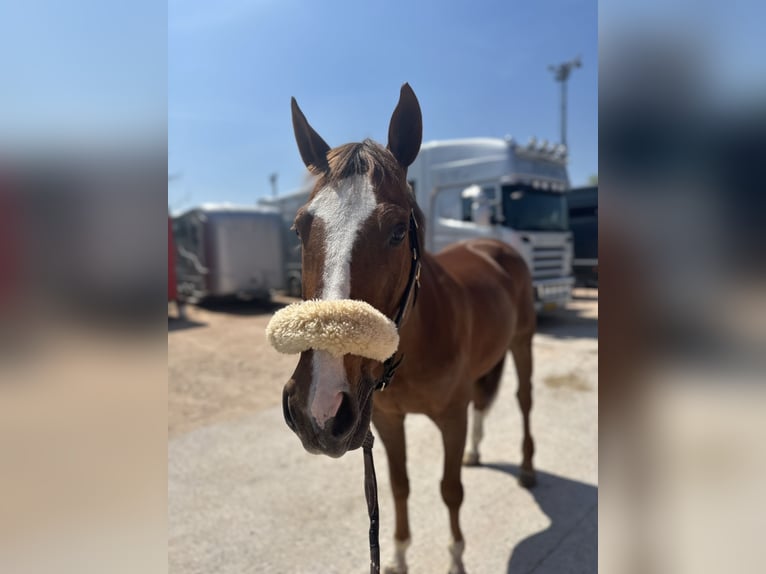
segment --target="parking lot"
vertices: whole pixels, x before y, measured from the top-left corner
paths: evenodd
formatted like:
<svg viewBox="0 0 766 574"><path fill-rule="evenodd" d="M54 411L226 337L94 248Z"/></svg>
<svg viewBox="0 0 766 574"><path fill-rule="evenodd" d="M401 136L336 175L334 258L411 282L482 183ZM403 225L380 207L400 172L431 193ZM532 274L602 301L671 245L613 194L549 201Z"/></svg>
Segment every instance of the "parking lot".
<svg viewBox="0 0 766 574"><path fill-rule="evenodd" d="M295 357L279 355L265 342L264 329L272 314L285 300L265 304L228 302L188 308L187 320L168 319L168 424L169 566L171 573L246 572L347 573L368 571L367 522L360 451L352 452L337 460L309 455L281 419L281 388L295 367ZM507 367L499 396L486 422L482 467L464 469L465 500L461 516L466 542L465 564L468 572L596 572L597 535L598 291L581 289L568 307L541 317L534 345L534 403L532 427L540 485L528 492L515 483L520 459L521 421L515 398L515 373ZM438 432L426 418L412 415L407 422L408 465L411 485L410 508L413 542L408 555L410 573L447 572L449 533L447 514L439 493L442 454ZM392 552L393 509L383 448L379 442L375 449L380 494L382 558L386 563Z"/></svg>

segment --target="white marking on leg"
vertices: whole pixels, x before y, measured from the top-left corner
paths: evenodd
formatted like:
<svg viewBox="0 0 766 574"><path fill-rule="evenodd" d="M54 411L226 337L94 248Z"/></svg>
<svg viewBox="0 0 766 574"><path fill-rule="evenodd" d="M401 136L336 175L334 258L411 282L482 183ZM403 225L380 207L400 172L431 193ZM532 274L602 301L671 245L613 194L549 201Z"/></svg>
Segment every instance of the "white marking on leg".
<svg viewBox="0 0 766 574"><path fill-rule="evenodd" d="M308 206L308 211L323 223L325 235L323 279L323 287L317 298L325 300L347 299L350 295L350 273L352 252L359 230L375 209L377 203L371 182L364 176L358 175L343 180L336 186L328 186L320 190ZM318 427L324 428L330 418L335 415L342 401L342 392L349 390L342 357L335 357L323 351L314 351L312 365L312 379L309 397L309 409Z"/></svg>
<svg viewBox="0 0 766 574"><path fill-rule="evenodd" d="M406 553L411 543L411 539L409 539L402 541L394 539L395 548L393 560L391 564L385 568L385 574L406 574L407 572Z"/></svg>
<svg viewBox="0 0 766 574"><path fill-rule="evenodd" d="M462 558L465 547L465 541L453 541L449 547L449 551L451 555L451 564L449 574L465 574L465 570Z"/></svg>
<svg viewBox="0 0 766 574"><path fill-rule="evenodd" d="M472 421L470 441L469 447L464 457L465 464L470 465L478 465L480 460L479 447L480 443L483 437L483 425L486 412L476 409L474 405L472 408Z"/></svg>
<svg viewBox="0 0 766 574"><path fill-rule="evenodd" d="M478 454L479 452L479 447L480 443L483 438L483 428L485 412L479 410L474 407L473 410L472 430L471 437L471 445L472 451Z"/></svg>

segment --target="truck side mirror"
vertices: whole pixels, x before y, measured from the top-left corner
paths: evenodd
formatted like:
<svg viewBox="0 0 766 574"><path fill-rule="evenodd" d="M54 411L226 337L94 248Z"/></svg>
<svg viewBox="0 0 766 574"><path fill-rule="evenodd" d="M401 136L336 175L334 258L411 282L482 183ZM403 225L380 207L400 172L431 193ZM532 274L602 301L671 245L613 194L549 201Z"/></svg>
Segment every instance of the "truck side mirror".
<svg viewBox="0 0 766 574"><path fill-rule="evenodd" d="M470 200L471 210L471 220L478 225L489 226L492 224L491 218L492 212L492 207L489 200L483 191L477 184L464 189L461 194L462 198Z"/></svg>
<svg viewBox="0 0 766 574"><path fill-rule="evenodd" d="M491 225L491 209L488 203L485 201L474 200L472 204L472 219L477 225L487 226Z"/></svg>

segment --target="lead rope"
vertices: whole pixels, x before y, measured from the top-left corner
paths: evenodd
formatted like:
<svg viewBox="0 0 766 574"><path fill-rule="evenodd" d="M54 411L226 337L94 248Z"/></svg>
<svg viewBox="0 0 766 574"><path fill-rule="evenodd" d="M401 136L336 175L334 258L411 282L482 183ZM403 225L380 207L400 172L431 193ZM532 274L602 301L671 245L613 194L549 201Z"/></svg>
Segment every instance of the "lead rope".
<svg viewBox="0 0 766 574"><path fill-rule="evenodd" d="M372 451L374 440L373 433L369 429L363 444L364 470L364 486L370 524L369 529L370 563L370 574L380 574L379 522L379 508L377 494L377 484Z"/></svg>
<svg viewBox="0 0 766 574"><path fill-rule="evenodd" d="M362 445L364 464L364 487L369 519L370 574L380 574L379 519L379 509L377 493L377 483L372 450L375 438L369 429ZM421 263L416 221L412 210L410 220L410 240L412 251L412 263L407 285L398 311L394 321L398 331L411 295L414 288L413 306L416 300L419 286ZM394 354L384 362L383 374L373 390L384 390L392 380L396 370L403 360L403 354L398 357Z"/></svg>

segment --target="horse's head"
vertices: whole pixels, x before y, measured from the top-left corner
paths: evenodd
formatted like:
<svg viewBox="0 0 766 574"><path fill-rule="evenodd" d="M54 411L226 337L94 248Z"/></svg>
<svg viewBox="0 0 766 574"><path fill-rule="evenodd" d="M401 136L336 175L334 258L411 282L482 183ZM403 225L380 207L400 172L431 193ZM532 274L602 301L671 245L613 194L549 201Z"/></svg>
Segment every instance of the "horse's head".
<svg viewBox="0 0 766 574"><path fill-rule="evenodd" d="M309 124L293 98L292 115L295 135L302 159L317 180L308 202L298 212L293 226L301 241L303 296L305 300L334 301L346 311L343 302L365 302L373 307L364 317L336 318L331 337L357 339L350 346L327 350L303 349L296 369L283 389L284 419L308 451L337 457L360 446L366 435L371 415L373 386L383 370L382 363L387 352L356 350L374 348L379 342L364 337L379 337L386 327L379 324L395 317L406 289L412 261L410 228L422 235L422 216L407 182L407 168L415 160L421 144L422 122L419 104L411 88L405 83L390 122L387 148L368 140L331 149ZM335 304L320 303L316 305L325 315ZM302 325L316 324L315 317L304 318ZM343 330L356 321L356 329ZM366 326L368 320L375 325Z"/></svg>

